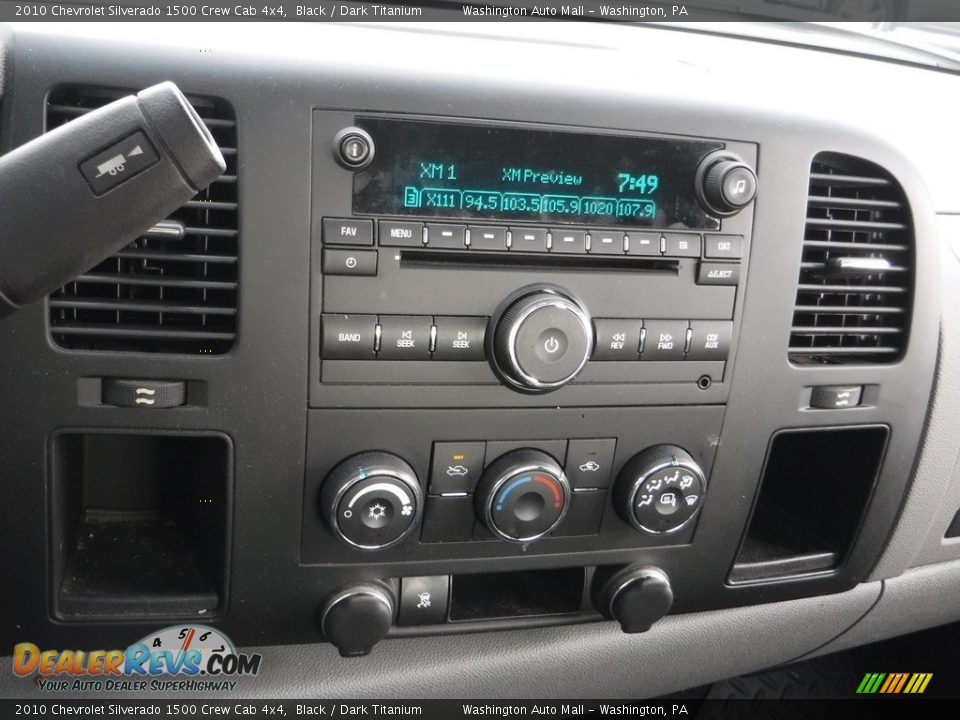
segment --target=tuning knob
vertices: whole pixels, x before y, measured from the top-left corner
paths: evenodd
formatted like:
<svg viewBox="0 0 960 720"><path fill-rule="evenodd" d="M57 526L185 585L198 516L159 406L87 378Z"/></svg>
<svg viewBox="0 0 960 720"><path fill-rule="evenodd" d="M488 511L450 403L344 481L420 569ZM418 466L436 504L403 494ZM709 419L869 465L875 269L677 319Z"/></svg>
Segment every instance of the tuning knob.
<svg viewBox="0 0 960 720"><path fill-rule="evenodd" d="M725 151L719 151L707 155L701 162L697 170L696 183L698 199L707 211L720 216L727 216L735 214L752 202L757 192L758 183L757 177L752 168L736 155Z"/></svg>
<svg viewBox="0 0 960 720"><path fill-rule="evenodd" d="M520 449L505 454L492 463L483 474L476 492L476 510L479 517L498 538L511 542L525 543L534 541L547 534L559 525L566 513L571 492L569 483L558 463L549 455L541 451L530 449Z"/></svg>
<svg viewBox="0 0 960 720"><path fill-rule="evenodd" d="M343 657L367 656L375 644L385 636L392 626L396 603L394 593L387 587L378 582L356 584L329 597L318 613L319 623L324 638L336 646Z"/></svg>
<svg viewBox="0 0 960 720"><path fill-rule="evenodd" d="M670 445L658 445L646 449L627 462L616 479L613 498L615 507L620 515L637 530L656 535L673 533L687 525L698 512L702 503L706 484L701 468L684 449Z"/></svg>
<svg viewBox="0 0 960 720"><path fill-rule="evenodd" d="M655 567L627 567L620 569L599 569L594 578L591 595L594 606L600 614L609 619L617 619L624 633L637 633L646 631L669 611L673 601L672 589L668 578L664 572Z"/></svg>
<svg viewBox="0 0 960 720"><path fill-rule="evenodd" d="M548 286L533 286L522 290L509 298L494 315L490 357L493 369L512 388L527 392L546 392L563 386L579 374L590 357L593 345L593 327L587 311L576 301L559 289Z"/></svg>
<svg viewBox="0 0 960 720"><path fill-rule="evenodd" d="M413 530L422 512L422 494L417 476L411 467L399 457L383 452L366 452L348 458L334 468L324 482L320 497L321 510L332 530L345 542L360 549L378 550L398 543Z"/></svg>

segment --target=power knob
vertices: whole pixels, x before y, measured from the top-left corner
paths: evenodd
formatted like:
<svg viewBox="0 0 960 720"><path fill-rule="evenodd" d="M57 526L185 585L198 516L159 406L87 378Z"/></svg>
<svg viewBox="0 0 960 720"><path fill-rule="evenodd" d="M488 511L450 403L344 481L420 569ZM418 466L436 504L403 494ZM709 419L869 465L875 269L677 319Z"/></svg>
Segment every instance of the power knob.
<svg viewBox="0 0 960 720"><path fill-rule="evenodd" d="M699 165L696 176L696 185L698 200L705 210L715 215L728 216L735 214L752 202L756 195L758 187L758 181L754 170L739 157L726 151L717 151L706 156Z"/></svg>
<svg viewBox="0 0 960 720"><path fill-rule="evenodd" d="M366 550L379 550L398 543L413 530L422 512L422 494L417 476L411 467L399 457L385 452L366 452L347 458L333 469L324 482L320 497L321 510L334 533L349 545Z"/></svg>
<svg viewBox="0 0 960 720"><path fill-rule="evenodd" d="M591 354L594 340L592 324L587 311L567 293L557 288L543 285L524 288L507 299L494 316L492 337L488 354L494 370L508 386L520 391L534 393L547 392L561 387L575 378L584 367Z"/></svg>

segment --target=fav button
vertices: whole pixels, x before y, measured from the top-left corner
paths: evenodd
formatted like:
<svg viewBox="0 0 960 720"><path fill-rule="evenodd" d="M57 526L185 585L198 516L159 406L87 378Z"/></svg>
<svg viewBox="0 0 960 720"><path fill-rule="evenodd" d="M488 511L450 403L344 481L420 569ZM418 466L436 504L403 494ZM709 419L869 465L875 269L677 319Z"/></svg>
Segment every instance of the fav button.
<svg viewBox="0 0 960 720"><path fill-rule="evenodd" d="M481 361L485 359L484 348L484 341L487 323L487 317L435 317L436 333L436 342L433 354L433 360L472 361Z"/></svg>
<svg viewBox="0 0 960 720"><path fill-rule="evenodd" d="M339 244L365 246L373 245L373 224L371 220L359 220L339 218L324 218L322 223L323 237L324 244Z"/></svg>
<svg viewBox="0 0 960 720"><path fill-rule="evenodd" d="M473 493L483 469L486 442L481 441L470 442L435 442L433 448L433 458L431 468L430 495L461 493Z"/></svg>
<svg viewBox="0 0 960 720"><path fill-rule="evenodd" d="M431 317L405 316L380 316L381 335L380 339L379 358L389 360L430 360L430 341L432 322Z"/></svg>

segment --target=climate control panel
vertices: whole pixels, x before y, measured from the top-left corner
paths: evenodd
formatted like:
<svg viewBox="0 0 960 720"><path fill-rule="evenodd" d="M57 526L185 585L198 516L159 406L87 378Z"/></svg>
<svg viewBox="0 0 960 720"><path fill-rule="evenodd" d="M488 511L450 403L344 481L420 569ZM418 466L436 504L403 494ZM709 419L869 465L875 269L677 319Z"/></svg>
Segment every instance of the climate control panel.
<svg viewBox="0 0 960 720"><path fill-rule="evenodd" d="M455 410L441 411L321 411L325 416L342 418L340 426L353 432L338 431L335 443L311 433L304 500L303 561L362 563L370 559L459 558L561 553L579 549L655 547L688 544L695 535L698 515L709 502L708 476L715 448L710 439L718 434L722 407L553 410L548 424L566 437L531 435L532 426L544 420L542 411Z"/></svg>

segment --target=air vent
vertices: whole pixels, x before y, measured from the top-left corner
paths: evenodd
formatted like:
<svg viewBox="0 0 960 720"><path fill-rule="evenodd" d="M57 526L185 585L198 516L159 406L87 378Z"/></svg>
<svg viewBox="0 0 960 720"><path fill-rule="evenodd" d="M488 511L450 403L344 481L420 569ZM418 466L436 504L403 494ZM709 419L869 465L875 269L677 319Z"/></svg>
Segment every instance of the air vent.
<svg viewBox="0 0 960 720"><path fill-rule="evenodd" d="M814 158L811 170L801 269L789 349L790 360L799 364L864 364L887 363L897 360L905 350L910 319L914 248L909 209L900 186L885 170L870 162L842 154L823 153Z"/></svg>
<svg viewBox="0 0 960 720"><path fill-rule="evenodd" d="M227 162L227 171L213 184L142 237L49 297L50 329L56 345L70 349L199 354L222 354L232 347L237 331L238 245L237 135L234 113L224 101L193 97L189 99L215 138ZM126 91L63 86L49 94L46 112L48 130L121 97Z"/></svg>

